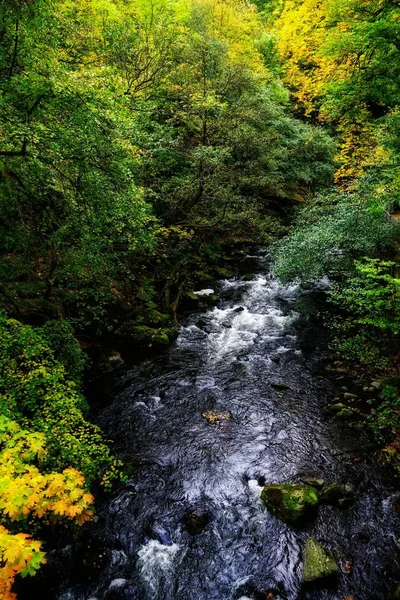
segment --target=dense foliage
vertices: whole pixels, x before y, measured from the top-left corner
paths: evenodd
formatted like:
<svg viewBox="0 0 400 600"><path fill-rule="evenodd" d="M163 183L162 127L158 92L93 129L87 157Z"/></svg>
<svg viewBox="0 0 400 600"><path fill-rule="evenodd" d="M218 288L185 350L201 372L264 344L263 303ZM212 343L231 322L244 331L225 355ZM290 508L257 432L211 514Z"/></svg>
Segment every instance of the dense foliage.
<svg viewBox="0 0 400 600"><path fill-rule="evenodd" d="M400 352L398 304L398 228L400 102L399 75L400 8L389 0L136 0L3 0L0 4L0 309L0 404L0 595L11 599L14 576L33 573L45 559L40 538L43 522L83 521L91 515L91 484L100 477L107 488L119 470L98 429L87 421L88 407L81 391L85 358L75 336L89 341L105 334L117 336L118 342L146 346L170 342L180 305L195 285L213 275L226 275L233 249L250 243L268 244L287 230L288 213L298 204L297 223L288 236L277 244L275 270L284 279L300 278L308 282L328 275L332 284L326 294L332 310L333 346L341 355L392 375ZM381 406L371 424L380 440L388 439L387 456L397 453L393 438L398 426L398 384L385 386Z"/></svg>
<svg viewBox="0 0 400 600"><path fill-rule="evenodd" d="M64 356L68 358L65 366L54 357L59 351L60 338L55 334L61 330L58 323L52 329L50 321L44 328L36 329L0 314L0 551L2 558L2 567L0 571L0 590L3 598L12 598L11 587L16 574L32 574L45 559L40 542L32 539L26 532L38 532L41 523L55 523L69 518L80 524L91 517L93 498L89 487L94 478L102 476L105 486L118 475L118 463L113 458L98 428L85 420L87 405L79 390L82 361L80 348L72 336L68 339L68 327L63 323ZM75 381L69 378L75 374Z"/></svg>
<svg viewBox="0 0 400 600"><path fill-rule="evenodd" d="M338 184L334 192L326 191L299 213L297 223L288 238L277 245L276 272L284 278L310 280L326 276L332 281L326 297L331 307L329 318L333 333L332 346L344 359L360 363L372 373L394 377L397 373L400 348L399 319L398 247L400 236L398 220L399 176L399 125L400 91L398 84L400 29L400 10L398 4L389 0L287 0L275 6L274 21L284 73L284 79L289 87L298 113L311 122L323 124L338 141L336 180ZM384 387L381 406L375 419L369 419L379 441L388 440L387 454L398 461L395 439L399 429L398 411L399 381Z"/></svg>
<svg viewBox="0 0 400 600"><path fill-rule="evenodd" d="M1 303L18 318L69 317L78 329L95 333L114 328L121 314L141 322L137 309L170 312L170 305L190 270L201 270L200 257L218 253L218 244L227 237L241 239L267 238L282 226L268 210L271 200L306 192L331 180L333 147L327 135L291 117L287 95L277 75L277 55L273 40L256 11L245 3L229 0L155 1L89 0L77 3L58 0L5 0L0 7L1 40L0 45L0 201L1 205L0 234ZM164 319L156 314L152 324L158 331Z"/></svg>
<svg viewBox="0 0 400 600"><path fill-rule="evenodd" d="M0 313L0 511L1 597L11 598L14 576L32 574L45 559L40 537L46 537L44 526L67 520L81 523L90 517L93 499L89 487L99 477L107 489L119 470L98 429L87 421L88 407L80 389L85 360L74 335L86 341L109 332L121 341L148 346L169 343L181 301L196 282L224 271L223 256L236 244L270 241L286 228L281 219L289 205L332 181L334 144L324 131L292 117L288 94L280 79L276 41L253 4L235 0L2 0L0 8L0 305L8 315Z"/></svg>

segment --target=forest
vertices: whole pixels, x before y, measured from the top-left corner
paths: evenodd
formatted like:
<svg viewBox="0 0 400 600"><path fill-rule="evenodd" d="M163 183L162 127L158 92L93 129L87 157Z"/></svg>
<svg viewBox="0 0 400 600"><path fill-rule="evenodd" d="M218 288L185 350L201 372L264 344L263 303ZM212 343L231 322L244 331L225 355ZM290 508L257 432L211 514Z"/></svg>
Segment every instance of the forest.
<svg viewBox="0 0 400 600"><path fill-rule="evenodd" d="M255 246L269 249L274 273L283 282L299 281L305 290L324 278L330 282L314 310L329 332L331 354L358 373L384 381L375 416L365 422L380 445L380 460L400 473L400 378L400 276L399 272L400 212L400 6L393 0L59 0L1 0L0 15L0 599L15 599L15 579L33 575L45 562L53 530L75 530L93 516L95 495L128 477L98 425L93 424L85 390L86 373L93 368L92 348L135 348L137 354L165 349L176 337L182 312L197 307L193 290L209 281L234 276L236 259Z"/></svg>

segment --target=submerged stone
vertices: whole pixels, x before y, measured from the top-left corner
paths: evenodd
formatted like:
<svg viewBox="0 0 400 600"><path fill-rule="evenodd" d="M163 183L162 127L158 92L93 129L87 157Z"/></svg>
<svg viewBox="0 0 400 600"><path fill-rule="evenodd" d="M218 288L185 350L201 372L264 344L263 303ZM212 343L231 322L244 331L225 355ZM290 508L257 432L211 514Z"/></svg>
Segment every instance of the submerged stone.
<svg viewBox="0 0 400 600"><path fill-rule="evenodd" d="M278 390L286 390L290 389L290 386L288 384L280 382L271 382L271 387Z"/></svg>
<svg viewBox="0 0 400 600"><path fill-rule="evenodd" d="M235 313L239 313L245 311L245 308L241 306L239 307L238 307L235 309L234 310Z"/></svg>
<svg viewBox="0 0 400 600"><path fill-rule="evenodd" d="M185 516L184 521L187 531L192 535L197 535L201 533L205 528L209 522L210 518L208 514L204 513L200 514L193 511L189 513Z"/></svg>
<svg viewBox="0 0 400 600"><path fill-rule="evenodd" d="M296 525L306 518L312 515L317 509L319 502L319 493L315 488L309 485L291 484L270 484L265 486L261 494L261 498L270 512L284 522L291 525Z"/></svg>
<svg viewBox="0 0 400 600"><path fill-rule="evenodd" d="M313 538L308 538L306 544L304 559L302 579L303 584L321 583L325 582L327 583L338 575L338 567L336 562L329 552L317 541Z"/></svg>

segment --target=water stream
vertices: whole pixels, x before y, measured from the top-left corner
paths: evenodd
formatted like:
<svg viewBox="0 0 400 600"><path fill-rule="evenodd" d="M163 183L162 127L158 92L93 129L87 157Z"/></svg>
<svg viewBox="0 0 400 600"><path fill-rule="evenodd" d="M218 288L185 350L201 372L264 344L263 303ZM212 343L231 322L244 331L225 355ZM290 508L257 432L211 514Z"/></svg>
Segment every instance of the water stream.
<svg viewBox="0 0 400 600"><path fill-rule="evenodd" d="M360 432L336 421L326 410L327 398L334 391L313 369L316 358L304 356L299 346L293 302L297 287L283 285L267 274L258 276L252 281L228 280L218 283L219 306L189 316L173 346L163 355L120 374L114 401L102 410L98 420L108 436L116 440L116 448L123 459L136 464L132 479L100 508L99 518L89 537L50 560L64 566L57 578L57 600L229 600L266 599L269 590L275 590L270 598L336 600L352 597L356 600L387 600L395 581L400 580L397 523L394 507L395 493L371 459L362 457L366 441ZM295 530L270 515L259 499L263 482L296 482L306 475L322 477L328 482L348 483L356 490L356 503L345 509L322 506L316 519L304 529ZM342 569L336 589L301 592L302 554L306 539L312 534L332 550ZM205 528L197 536L189 532L186 525L189 513L205 515ZM208 409L229 417L213 424L201 415ZM270 382L285 382L291 389L279 391ZM346 572L346 562L352 560L354 565L351 573Z"/></svg>

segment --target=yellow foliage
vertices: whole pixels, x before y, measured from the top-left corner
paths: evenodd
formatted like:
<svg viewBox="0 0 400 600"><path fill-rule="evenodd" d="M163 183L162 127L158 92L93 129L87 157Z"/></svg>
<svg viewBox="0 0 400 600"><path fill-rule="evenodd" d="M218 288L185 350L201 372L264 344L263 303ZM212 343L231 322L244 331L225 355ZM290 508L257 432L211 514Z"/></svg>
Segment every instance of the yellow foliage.
<svg viewBox="0 0 400 600"><path fill-rule="evenodd" d="M4 520L23 521L29 516L40 518L48 514L54 523L62 518L73 519L80 524L90 518L92 511L93 496L84 489L85 481L83 475L75 468L66 468L60 473L56 472L45 474L41 472L37 466L31 463L35 461L39 462L46 456L45 435L38 433L31 433L20 428L18 423L0 415L0 513ZM41 549L41 542L34 540L26 533L11 534L4 526L0 525L0 554L1 558L0 577L0 600L10 600L16 597L10 592L15 576L33 574L45 560L45 556Z"/></svg>
<svg viewBox="0 0 400 600"><path fill-rule="evenodd" d="M352 78L357 74L366 70L373 54L366 51L368 44L364 43L365 32L363 20L370 9L384 3L382 1L362 0L287 0L280 15L275 24L279 41L279 50L284 66L284 78L292 93L296 108L302 110L306 116L316 117L321 122L333 122L338 133L339 147L337 158L340 164L336 174L336 182L344 182L352 178L362 175L367 167L381 164L388 159L388 153L384 151L379 142L376 130L371 124L370 114L364 100L357 97L352 86ZM342 89L342 97L336 94L338 89ZM348 118L343 117L349 109Z"/></svg>
<svg viewBox="0 0 400 600"><path fill-rule="evenodd" d="M22 533L16 534L11 534L4 526L0 525L0 556L1 560L0 575L0 600L16 600L16 595L11 591L16 575L21 574L22 576L34 573L45 560L45 556L41 549L42 545L40 541L34 540L27 534Z"/></svg>

